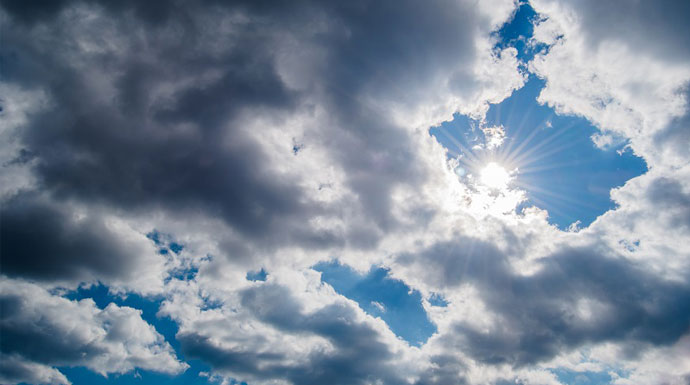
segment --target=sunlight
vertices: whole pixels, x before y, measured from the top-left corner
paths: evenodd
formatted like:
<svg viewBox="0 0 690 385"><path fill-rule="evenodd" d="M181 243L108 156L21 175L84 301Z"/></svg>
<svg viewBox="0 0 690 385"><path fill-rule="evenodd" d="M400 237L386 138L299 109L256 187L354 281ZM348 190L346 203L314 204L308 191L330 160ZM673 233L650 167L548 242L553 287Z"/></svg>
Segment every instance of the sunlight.
<svg viewBox="0 0 690 385"><path fill-rule="evenodd" d="M494 162L490 162L481 170L480 175L480 179L481 183L490 188L502 190L506 188L511 179L510 175L503 167L498 164Z"/></svg>

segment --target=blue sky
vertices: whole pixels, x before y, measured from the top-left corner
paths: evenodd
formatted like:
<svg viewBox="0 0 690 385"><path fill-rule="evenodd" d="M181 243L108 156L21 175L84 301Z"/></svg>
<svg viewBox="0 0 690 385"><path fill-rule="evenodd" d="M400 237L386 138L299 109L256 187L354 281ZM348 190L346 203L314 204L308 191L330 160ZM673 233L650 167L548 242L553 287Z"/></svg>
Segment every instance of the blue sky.
<svg viewBox="0 0 690 385"><path fill-rule="evenodd" d="M524 188L527 192L528 201L523 205L533 205L548 211L550 222L563 229L578 221L585 228L600 215L616 206L610 199L609 190L621 186L628 180L647 171L645 161L626 149L626 141L604 149L597 148L590 137L596 133L596 129L583 118L560 116L551 108L538 104L536 99L545 82L531 75L525 86L501 103L490 107L484 125L504 127L506 137L503 147L514 149L514 158L523 159L519 164L515 184ZM453 121L444 123L439 127L432 128L431 132L454 154L463 154L463 149L470 149L478 143L483 142L483 135L479 128L480 122L459 114ZM459 148L448 136L463 144Z"/></svg>
<svg viewBox="0 0 690 385"><path fill-rule="evenodd" d="M689 112L690 53L686 29L690 9L686 1L642 2L547 0L348 2L118 2L67 0L55 2L0 1L4 43L0 47L0 238L0 384L391 384L654 385L686 383L690 377L690 248L690 157Z"/></svg>
<svg viewBox="0 0 690 385"><path fill-rule="evenodd" d="M479 125L504 127L505 141L496 152L502 152L515 159L521 159L514 166L518 167L517 177L514 183L526 190L528 199L518 210L527 205L533 205L548 211L550 222L563 229L578 221L581 227L586 227L600 215L616 206L610 199L609 190L621 186L628 180L647 171L644 160L636 156L626 147L628 143L622 140L604 149L597 148L590 137L599 131L584 118L557 114L553 108L538 103L537 98L544 87L545 81L528 72L528 79L526 84L500 103L491 105L482 122L463 115L456 115L453 120L431 129L431 133L450 151L449 157L460 155L485 140ZM527 43L532 36L533 22L539 17L526 2L519 9L512 20L501 28L496 35L499 39L495 46L498 50L513 47L517 49L517 57L526 72L527 63L534 57L535 51L548 50L547 46L531 45Z"/></svg>

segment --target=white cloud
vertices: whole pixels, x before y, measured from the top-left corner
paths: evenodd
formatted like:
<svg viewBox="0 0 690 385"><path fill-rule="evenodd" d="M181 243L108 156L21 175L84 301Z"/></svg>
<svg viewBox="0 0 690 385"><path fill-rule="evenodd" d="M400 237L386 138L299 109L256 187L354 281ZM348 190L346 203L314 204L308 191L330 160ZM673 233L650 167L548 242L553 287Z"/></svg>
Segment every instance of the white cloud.
<svg viewBox="0 0 690 385"><path fill-rule="evenodd" d="M306 383L321 383L327 380L333 383L363 383L376 380L389 383L413 377L421 364L419 351L395 337L382 320L369 316L352 301L339 295L329 286L320 282L320 274L314 271L297 272L291 269L273 270L265 282L246 281L231 290L226 289L221 296L217 290L206 290L204 284L173 282L175 294L162 305L161 314L172 317L181 326L177 336L186 357L199 358L213 364L215 373L224 377L259 384ZM207 301L198 301L198 292L209 292Z"/></svg>
<svg viewBox="0 0 690 385"><path fill-rule="evenodd" d="M4 278L0 282L0 292L4 314L0 324L2 332L4 357L17 365L3 365L3 376L13 383L24 382L37 382L68 383L64 376L50 366L84 366L104 376L113 373L126 373L138 368L176 375L187 368L187 364L178 361L172 348L156 330L142 319L140 310L118 306L112 303L100 310L91 299L73 301L51 294L39 286L21 281Z"/></svg>
<svg viewBox="0 0 690 385"><path fill-rule="evenodd" d="M580 115L590 120L605 133L611 132L631 140L632 148L654 166L670 166L661 149L651 141L653 135L665 129L672 120L686 114L687 101L682 89L690 79L690 65L673 57L686 49L669 36L676 35L677 25L670 23L676 19L674 6L655 5L640 3L632 5L624 3L617 7L613 2L598 6L592 2L580 3L547 0L532 2L535 8L545 20L535 26L534 40L551 45L547 52L537 55L529 68L548 82L539 97L539 101L553 106L559 113ZM647 35L642 34L643 29L655 32ZM656 19L648 18L649 14L655 14ZM602 26L615 25L609 29Z"/></svg>

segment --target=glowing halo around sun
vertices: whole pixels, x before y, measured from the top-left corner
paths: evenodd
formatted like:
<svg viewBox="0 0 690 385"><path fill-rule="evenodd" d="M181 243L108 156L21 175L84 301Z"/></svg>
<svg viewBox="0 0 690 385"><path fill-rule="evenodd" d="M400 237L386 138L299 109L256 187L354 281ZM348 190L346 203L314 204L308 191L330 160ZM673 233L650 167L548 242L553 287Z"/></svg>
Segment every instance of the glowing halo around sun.
<svg viewBox="0 0 690 385"><path fill-rule="evenodd" d="M485 165L480 172L480 177L479 179L482 184L490 188L495 189L502 190L506 189L511 179L511 174L496 162L491 162Z"/></svg>

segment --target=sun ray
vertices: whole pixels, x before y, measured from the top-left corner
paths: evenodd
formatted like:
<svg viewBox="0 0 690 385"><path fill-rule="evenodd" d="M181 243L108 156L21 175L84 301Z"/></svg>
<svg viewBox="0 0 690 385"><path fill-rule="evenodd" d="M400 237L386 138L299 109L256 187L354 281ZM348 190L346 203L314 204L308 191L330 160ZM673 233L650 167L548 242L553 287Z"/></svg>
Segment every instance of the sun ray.
<svg viewBox="0 0 690 385"><path fill-rule="evenodd" d="M459 149L462 154L471 159L474 164L480 163L479 159L474 152L466 147L458 140L451 134L449 133L447 128L441 126L440 131L449 140Z"/></svg>
<svg viewBox="0 0 690 385"><path fill-rule="evenodd" d="M578 160L566 162L552 163L548 164L544 164L537 166L529 166L532 162L527 163L523 164L520 168L520 175L527 175L556 169L567 168L590 163L595 163L595 161L590 159L585 160Z"/></svg>
<svg viewBox="0 0 690 385"><path fill-rule="evenodd" d="M519 164L525 159L543 147L547 145L560 136L567 132L572 126L572 125L565 126L557 130L548 136L548 137L532 146L529 150L521 153L516 151L510 159L513 162ZM535 130L531 133L530 137L539 130Z"/></svg>
<svg viewBox="0 0 690 385"><path fill-rule="evenodd" d="M597 206L579 199L573 198L569 196L555 192L555 191L537 186L533 184L525 183L522 181L517 180L513 182L516 186L527 190L528 191L540 193L551 197L556 198L560 201L565 202L584 208L594 209Z"/></svg>

